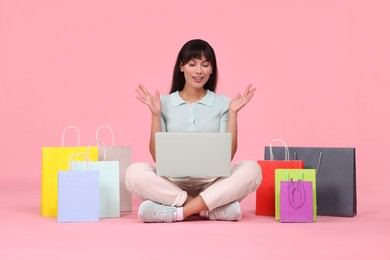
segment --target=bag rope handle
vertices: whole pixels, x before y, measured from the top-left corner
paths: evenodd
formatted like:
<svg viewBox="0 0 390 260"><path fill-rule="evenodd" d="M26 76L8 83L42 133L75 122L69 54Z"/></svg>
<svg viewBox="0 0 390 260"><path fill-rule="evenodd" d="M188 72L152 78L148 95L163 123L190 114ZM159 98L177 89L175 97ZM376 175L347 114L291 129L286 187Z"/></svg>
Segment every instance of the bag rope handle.
<svg viewBox="0 0 390 260"><path fill-rule="evenodd" d="M62 135L62 140L61 144L63 148L64 146L64 141L65 133L70 129L74 129L76 133L77 138L76 141L77 141L76 143L77 145L75 146L80 146L80 131L78 127L72 125L67 127L63 130Z"/></svg>
<svg viewBox="0 0 390 260"><path fill-rule="evenodd" d="M286 170L285 175L285 180L288 181L291 179L293 178L291 177L290 179L289 174ZM300 176L298 180L302 180L303 182L304 178L304 172L302 172L301 171Z"/></svg>
<svg viewBox="0 0 390 260"><path fill-rule="evenodd" d="M321 152L320 151L319 158L316 170L316 176L319 172L319 170L321 165L323 152Z"/></svg>
<svg viewBox="0 0 390 260"><path fill-rule="evenodd" d="M97 144L100 143L102 144L103 150L103 161L107 160L106 159L106 147L103 141L97 139L93 139L95 140L90 141L87 148L87 154L89 158L89 151L92 144L96 142Z"/></svg>
<svg viewBox="0 0 390 260"><path fill-rule="evenodd" d="M289 161L289 150L287 145L285 141L281 139L277 138L276 138L272 140L271 141L269 147L270 145L270 158L273 162L274 158L274 155L272 149L272 143L278 141L282 143L284 147L285 151L285 161Z"/></svg>
<svg viewBox="0 0 390 260"><path fill-rule="evenodd" d="M111 131L112 141L112 146L115 146L114 138L114 134L112 128L110 126L106 125L100 125L96 130L96 137L97 141L99 139L98 137L99 133L102 128L106 128L109 129L110 133Z"/></svg>
<svg viewBox="0 0 390 260"><path fill-rule="evenodd" d="M68 168L70 172L71 170L71 163L74 156L83 156L86 160L86 164L87 170L88 172L88 168L89 160L88 155L84 153L74 153L70 155L68 162Z"/></svg>
<svg viewBox="0 0 390 260"><path fill-rule="evenodd" d="M316 175L318 175L319 171L321 165L323 152L321 151L319 154L318 165L317 163L316 171ZM294 152L294 160L298 160L297 158L297 154L295 150Z"/></svg>
<svg viewBox="0 0 390 260"><path fill-rule="evenodd" d="M289 201L291 206L295 209L297 209L302 207L305 201L305 193L303 185L300 179L299 180L295 182L291 179L289 183ZM300 201L297 203L295 202L294 197L294 193L298 190L300 197Z"/></svg>

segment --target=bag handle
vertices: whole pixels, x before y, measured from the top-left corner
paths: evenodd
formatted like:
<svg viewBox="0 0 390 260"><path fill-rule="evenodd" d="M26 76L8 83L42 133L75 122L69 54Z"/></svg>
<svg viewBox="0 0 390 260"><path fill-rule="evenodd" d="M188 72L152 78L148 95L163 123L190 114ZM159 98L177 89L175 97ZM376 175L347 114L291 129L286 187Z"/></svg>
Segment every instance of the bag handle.
<svg viewBox="0 0 390 260"><path fill-rule="evenodd" d="M84 153L74 153L70 155L68 162L68 168L70 172L71 170L71 163L74 156L83 156L86 160L87 164L86 162L87 171L88 171L88 167L89 161L88 155Z"/></svg>
<svg viewBox="0 0 390 260"><path fill-rule="evenodd" d="M303 206L305 199L305 193L304 188L301 182L301 180L295 181L295 182L291 179L289 183L289 201L291 206L296 209L300 208ZM294 195L295 192L299 192L300 197L300 201L299 202L295 202Z"/></svg>
<svg viewBox="0 0 390 260"><path fill-rule="evenodd" d="M285 141L281 139L277 138L276 138L272 140L271 141L269 147L270 145L270 160L274 161L274 157L272 149L272 143L278 141L282 143L284 147L285 151L285 161L289 161L289 150L287 145Z"/></svg>
<svg viewBox="0 0 390 260"><path fill-rule="evenodd" d="M316 175L318 175L319 171L321 165L323 152L321 151L319 154L318 165L317 163L316 171ZM298 160L297 158L297 154L295 150L294 152L294 160Z"/></svg>
<svg viewBox="0 0 390 260"><path fill-rule="evenodd" d="M285 175L285 180L287 181L292 180L292 176L290 179L289 174L286 170ZM303 182L304 178L304 172L302 172L301 171L300 176L298 180L302 180Z"/></svg>
<svg viewBox="0 0 390 260"><path fill-rule="evenodd" d="M322 154L324 153L321 152L320 151L318 164L316 170L316 175L318 175L322 160Z"/></svg>
<svg viewBox="0 0 390 260"><path fill-rule="evenodd" d="M95 140L90 141L87 148L87 154L89 158L89 153L90 147L92 144L96 142L97 144L100 143L102 144L103 150L103 161L107 160L106 159L106 147L103 141L97 139L93 139Z"/></svg>
<svg viewBox="0 0 390 260"><path fill-rule="evenodd" d="M112 128L110 126L106 125L100 125L96 130L96 139L99 140L98 136L100 131L102 128L106 128L111 132L112 140L112 146L115 146L114 138L114 134Z"/></svg>
<svg viewBox="0 0 390 260"><path fill-rule="evenodd" d="M75 146L80 146L80 131L78 127L72 125L67 127L63 130L62 135L62 140L61 144L63 148L64 146L64 141L65 133L70 129L74 129L76 133L77 139L76 138L77 143L76 143L77 145Z"/></svg>

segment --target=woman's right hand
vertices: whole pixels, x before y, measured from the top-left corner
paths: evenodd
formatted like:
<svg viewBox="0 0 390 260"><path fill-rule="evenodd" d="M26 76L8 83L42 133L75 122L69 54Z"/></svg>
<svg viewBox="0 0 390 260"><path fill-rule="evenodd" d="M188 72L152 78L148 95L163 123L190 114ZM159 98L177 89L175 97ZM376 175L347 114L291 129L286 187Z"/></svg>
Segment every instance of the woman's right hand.
<svg viewBox="0 0 390 260"><path fill-rule="evenodd" d="M150 111L151 111L152 115L160 116L162 110L162 106L160 98L160 95L158 90L156 90L155 95L156 96L151 95L145 87L140 83L136 91L138 95L136 98L149 107Z"/></svg>

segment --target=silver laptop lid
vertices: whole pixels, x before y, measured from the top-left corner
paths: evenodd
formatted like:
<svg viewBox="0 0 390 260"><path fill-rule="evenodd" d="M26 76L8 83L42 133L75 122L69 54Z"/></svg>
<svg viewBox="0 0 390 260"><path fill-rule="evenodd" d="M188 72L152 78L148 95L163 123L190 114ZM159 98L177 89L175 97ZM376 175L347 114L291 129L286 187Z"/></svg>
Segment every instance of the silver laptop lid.
<svg viewBox="0 0 390 260"><path fill-rule="evenodd" d="M156 144L156 167L157 175L177 178L190 177L206 177L229 176L231 171L231 133L187 133L157 132L155 136Z"/></svg>

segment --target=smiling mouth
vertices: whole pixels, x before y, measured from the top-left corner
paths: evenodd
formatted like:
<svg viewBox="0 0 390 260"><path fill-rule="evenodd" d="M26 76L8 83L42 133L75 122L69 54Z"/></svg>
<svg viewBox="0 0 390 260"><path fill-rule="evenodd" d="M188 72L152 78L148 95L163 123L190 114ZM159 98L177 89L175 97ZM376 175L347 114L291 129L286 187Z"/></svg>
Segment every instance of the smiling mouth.
<svg viewBox="0 0 390 260"><path fill-rule="evenodd" d="M202 81L204 77L194 77L192 78L196 81Z"/></svg>

